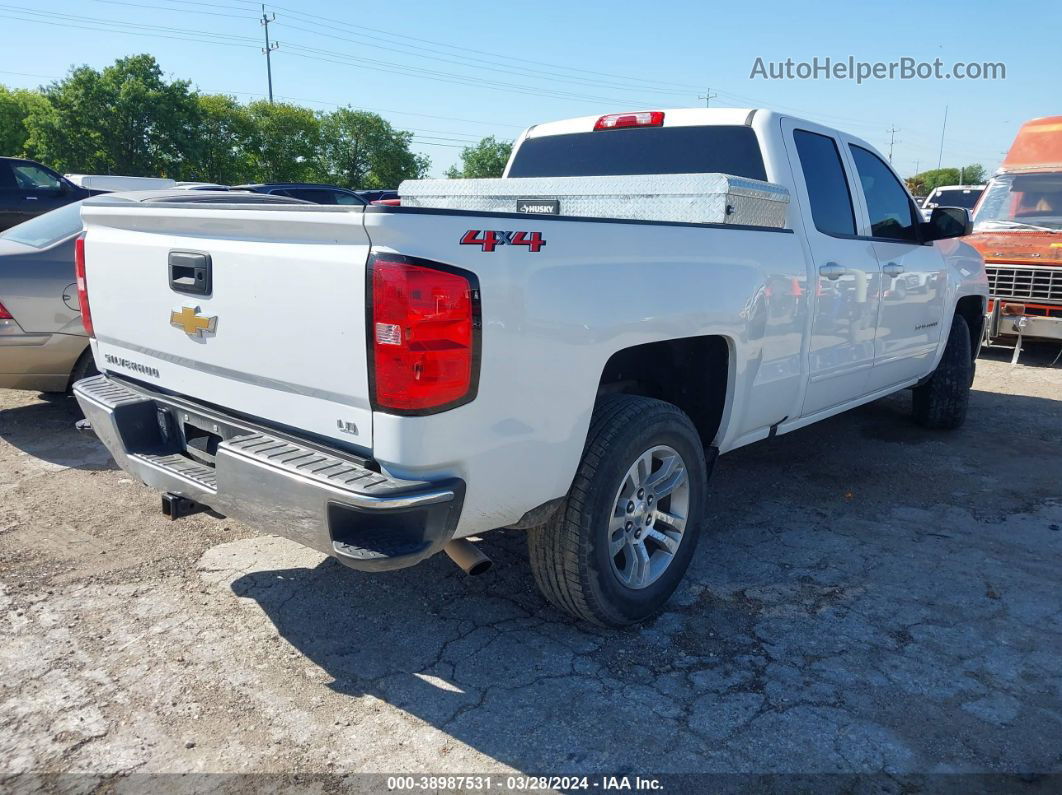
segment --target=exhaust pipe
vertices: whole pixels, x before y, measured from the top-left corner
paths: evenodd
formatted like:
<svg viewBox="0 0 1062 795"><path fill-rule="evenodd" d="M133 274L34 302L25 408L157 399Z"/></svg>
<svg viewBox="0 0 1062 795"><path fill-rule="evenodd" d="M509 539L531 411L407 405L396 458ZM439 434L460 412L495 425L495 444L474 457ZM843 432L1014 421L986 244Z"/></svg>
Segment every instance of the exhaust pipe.
<svg viewBox="0 0 1062 795"><path fill-rule="evenodd" d="M444 551L468 576L476 576L484 573L492 567L492 561L473 544L465 539L453 539L444 547Z"/></svg>

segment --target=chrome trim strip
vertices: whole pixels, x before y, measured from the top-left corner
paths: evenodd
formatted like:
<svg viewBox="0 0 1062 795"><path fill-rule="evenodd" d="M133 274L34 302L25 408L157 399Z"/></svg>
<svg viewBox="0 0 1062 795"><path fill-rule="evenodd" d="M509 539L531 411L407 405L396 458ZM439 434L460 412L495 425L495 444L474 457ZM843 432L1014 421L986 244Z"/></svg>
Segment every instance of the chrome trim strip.
<svg viewBox="0 0 1062 795"><path fill-rule="evenodd" d="M180 366L258 387L276 390L368 410L369 406L367 399L309 387L263 376L256 376L231 369L156 350L107 336L101 335L96 338L100 342L150 356ZM117 375L122 376L121 371L113 371Z"/></svg>

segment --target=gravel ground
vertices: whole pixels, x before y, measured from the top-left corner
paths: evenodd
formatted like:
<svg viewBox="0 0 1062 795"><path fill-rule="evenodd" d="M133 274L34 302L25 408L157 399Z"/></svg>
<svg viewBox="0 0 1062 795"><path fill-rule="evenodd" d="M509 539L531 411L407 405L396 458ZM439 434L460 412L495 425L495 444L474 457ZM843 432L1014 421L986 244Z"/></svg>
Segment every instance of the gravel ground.
<svg viewBox="0 0 1062 795"><path fill-rule="evenodd" d="M495 532L482 544L497 566L486 576L466 579L443 555L400 573L373 575L354 572L314 552L228 520L198 514L171 524L159 513L158 496L114 467L101 444L75 434L72 402L0 389L0 776L17 773L254 772L294 774L365 772L883 772L889 775L952 772L1062 772L1062 366L1049 366L1055 350L1033 351L1013 370L1000 354L980 360L969 420L959 433L932 433L911 425L906 393L721 458L714 478L709 524L688 577L665 614L642 628L609 632L577 624L545 604L533 587L521 532Z"/></svg>

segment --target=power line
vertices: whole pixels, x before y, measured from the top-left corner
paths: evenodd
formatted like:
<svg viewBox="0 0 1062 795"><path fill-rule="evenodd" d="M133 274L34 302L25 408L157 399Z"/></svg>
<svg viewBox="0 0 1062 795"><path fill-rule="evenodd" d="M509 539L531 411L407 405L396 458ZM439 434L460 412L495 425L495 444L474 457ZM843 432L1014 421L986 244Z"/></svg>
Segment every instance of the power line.
<svg viewBox="0 0 1062 795"><path fill-rule="evenodd" d="M713 94L710 89L707 89L703 95L699 95L697 99L705 101L705 107L708 108L712 99L717 98L718 94Z"/></svg>

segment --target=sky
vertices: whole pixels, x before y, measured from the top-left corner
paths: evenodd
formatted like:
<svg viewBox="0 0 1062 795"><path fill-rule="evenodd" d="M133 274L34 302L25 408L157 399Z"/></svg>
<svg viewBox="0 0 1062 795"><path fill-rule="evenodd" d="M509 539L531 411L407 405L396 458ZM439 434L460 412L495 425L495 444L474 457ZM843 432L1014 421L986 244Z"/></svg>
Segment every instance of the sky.
<svg viewBox="0 0 1062 795"><path fill-rule="evenodd" d="M892 141L893 163L903 176L938 165L943 127L942 166L981 163L992 173L1023 120L1062 113L1062 62L1057 55L1062 6L1057 0L1025 2L895 2L890 3L672 0L636 4L620 0L452 1L283 0L266 4L270 37L280 45L271 55L275 98L325 110L346 105L378 112L397 127L414 132L414 149L429 156L434 177L458 160L461 148L487 135L510 140L528 125L569 117L632 110L703 106L708 93L712 107L766 107L811 119L863 138L887 155ZM201 92L230 94L245 102L265 97L267 88L261 4L249 0L0 0L0 84L31 89L63 76L73 65L104 67L120 57L145 52L154 55L169 78L189 79ZM956 63L1005 63L1006 79L852 80L824 79L769 80L751 75L756 62L847 60L941 62L946 73Z"/></svg>

